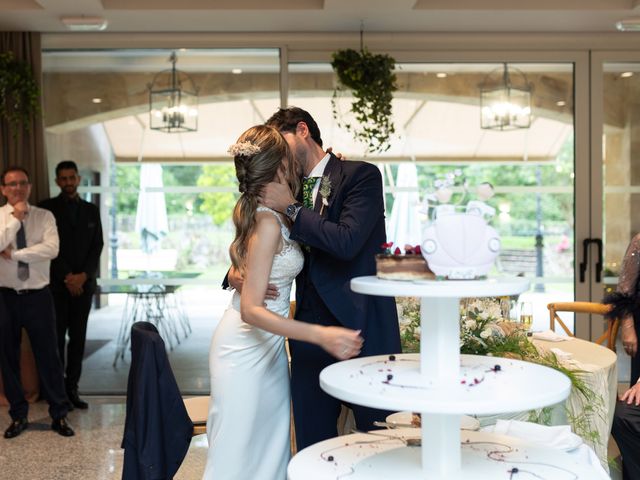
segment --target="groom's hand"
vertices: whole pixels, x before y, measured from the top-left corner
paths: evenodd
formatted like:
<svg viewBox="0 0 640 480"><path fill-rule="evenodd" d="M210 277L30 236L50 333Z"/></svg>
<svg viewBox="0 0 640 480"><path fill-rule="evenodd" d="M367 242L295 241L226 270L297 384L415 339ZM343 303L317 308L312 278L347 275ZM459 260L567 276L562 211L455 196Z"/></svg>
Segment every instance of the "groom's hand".
<svg viewBox="0 0 640 480"><path fill-rule="evenodd" d="M259 195L259 202L268 207L279 212L284 213L287 207L296 201L290 189L288 184L280 172L279 170L275 181L268 183L261 191Z"/></svg>
<svg viewBox="0 0 640 480"><path fill-rule="evenodd" d="M244 284L244 279L240 271L237 270L233 267L231 267L228 273L228 282L230 286L240 293L242 292L243 282ZM273 300L279 297L279 293L278 288L272 284L268 284L267 289L265 295L265 300Z"/></svg>

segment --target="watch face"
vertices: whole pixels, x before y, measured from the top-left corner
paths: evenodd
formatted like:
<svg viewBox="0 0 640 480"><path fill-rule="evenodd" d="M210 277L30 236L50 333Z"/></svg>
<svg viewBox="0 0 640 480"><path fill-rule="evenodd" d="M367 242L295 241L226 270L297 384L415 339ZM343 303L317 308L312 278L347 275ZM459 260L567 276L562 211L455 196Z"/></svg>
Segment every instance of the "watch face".
<svg viewBox="0 0 640 480"><path fill-rule="evenodd" d="M296 205L294 204L290 204L286 209L286 215L290 217L294 215L296 211Z"/></svg>

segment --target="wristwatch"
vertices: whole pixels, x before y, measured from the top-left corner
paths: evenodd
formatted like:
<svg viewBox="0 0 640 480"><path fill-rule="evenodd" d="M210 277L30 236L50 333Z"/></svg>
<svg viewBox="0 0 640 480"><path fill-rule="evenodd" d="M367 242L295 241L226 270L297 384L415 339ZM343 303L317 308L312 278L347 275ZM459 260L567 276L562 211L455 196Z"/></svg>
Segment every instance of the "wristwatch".
<svg viewBox="0 0 640 480"><path fill-rule="evenodd" d="M303 206L303 204L299 202L295 202L295 203L288 205L285 211L286 216L292 221L295 221L296 218L298 213Z"/></svg>

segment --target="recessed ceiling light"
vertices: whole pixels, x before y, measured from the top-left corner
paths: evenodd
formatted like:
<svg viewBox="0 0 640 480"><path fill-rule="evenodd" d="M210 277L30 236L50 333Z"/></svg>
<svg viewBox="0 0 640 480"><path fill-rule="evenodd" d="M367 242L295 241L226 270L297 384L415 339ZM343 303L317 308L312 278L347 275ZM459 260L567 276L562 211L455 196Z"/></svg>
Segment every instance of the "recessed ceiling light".
<svg viewBox="0 0 640 480"><path fill-rule="evenodd" d="M633 76L635 74L632 72L628 71L620 74L620 77L623 78L628 78Z"/></svg>
<svg viewBox="0 0 640 480"><path fill-rule="evenodd" d="M440 72L436 74L437 78L445 78L447 77L447 73L441 72Z"/></svg>
<svg viewBox="0 0 640 480"><path fill-rule="evenodd" d="M98 104L102 103L102 99L97 97L93 98L92 97L92 101L94 104Z"/></svg>
<svg viewBox="0 0 640 480"><path fill-rule="evenodd" d="M626 19L616 22L615 27L620 31L640 31L640 18L629 18L631 19Z"/></svg>
<svg viewBox="0 0 640 480"><path fill-rule="evenodd" d="M72 31L100 31L106 29L108 23L106 19L98 16L69 16L60 18L61 22L66 26L66 28Z"/></svg>
<svg viewBox="0 0 640 480"><path fill-rule="evenodd" d="M242 69L238 68L233 68L231 71L232 74L241 74L243 72Z"/></svg>
<svg viewBox="0 0 640 480"><path fill-rule="evenodd" d="M556 105L561 107L566 105L566 102L561 100L556 102Z"/></svg>

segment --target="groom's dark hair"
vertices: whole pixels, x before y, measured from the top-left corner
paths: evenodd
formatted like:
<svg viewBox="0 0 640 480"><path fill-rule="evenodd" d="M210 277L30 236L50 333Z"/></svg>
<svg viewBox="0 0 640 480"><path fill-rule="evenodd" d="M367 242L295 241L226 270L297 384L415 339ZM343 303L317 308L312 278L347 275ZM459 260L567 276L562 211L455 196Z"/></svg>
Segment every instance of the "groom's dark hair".
<svg viewBox="0 0 640 480"><path fill-rule="evenodd" d="M319 128L312 116L306 111L297 107L289 107L285 109L281 108L266 121L266 125L276 128L279 132L288 132L295 133L298 123L303 122L307 125L312 139L321 147L323 144Z"/></svg>

